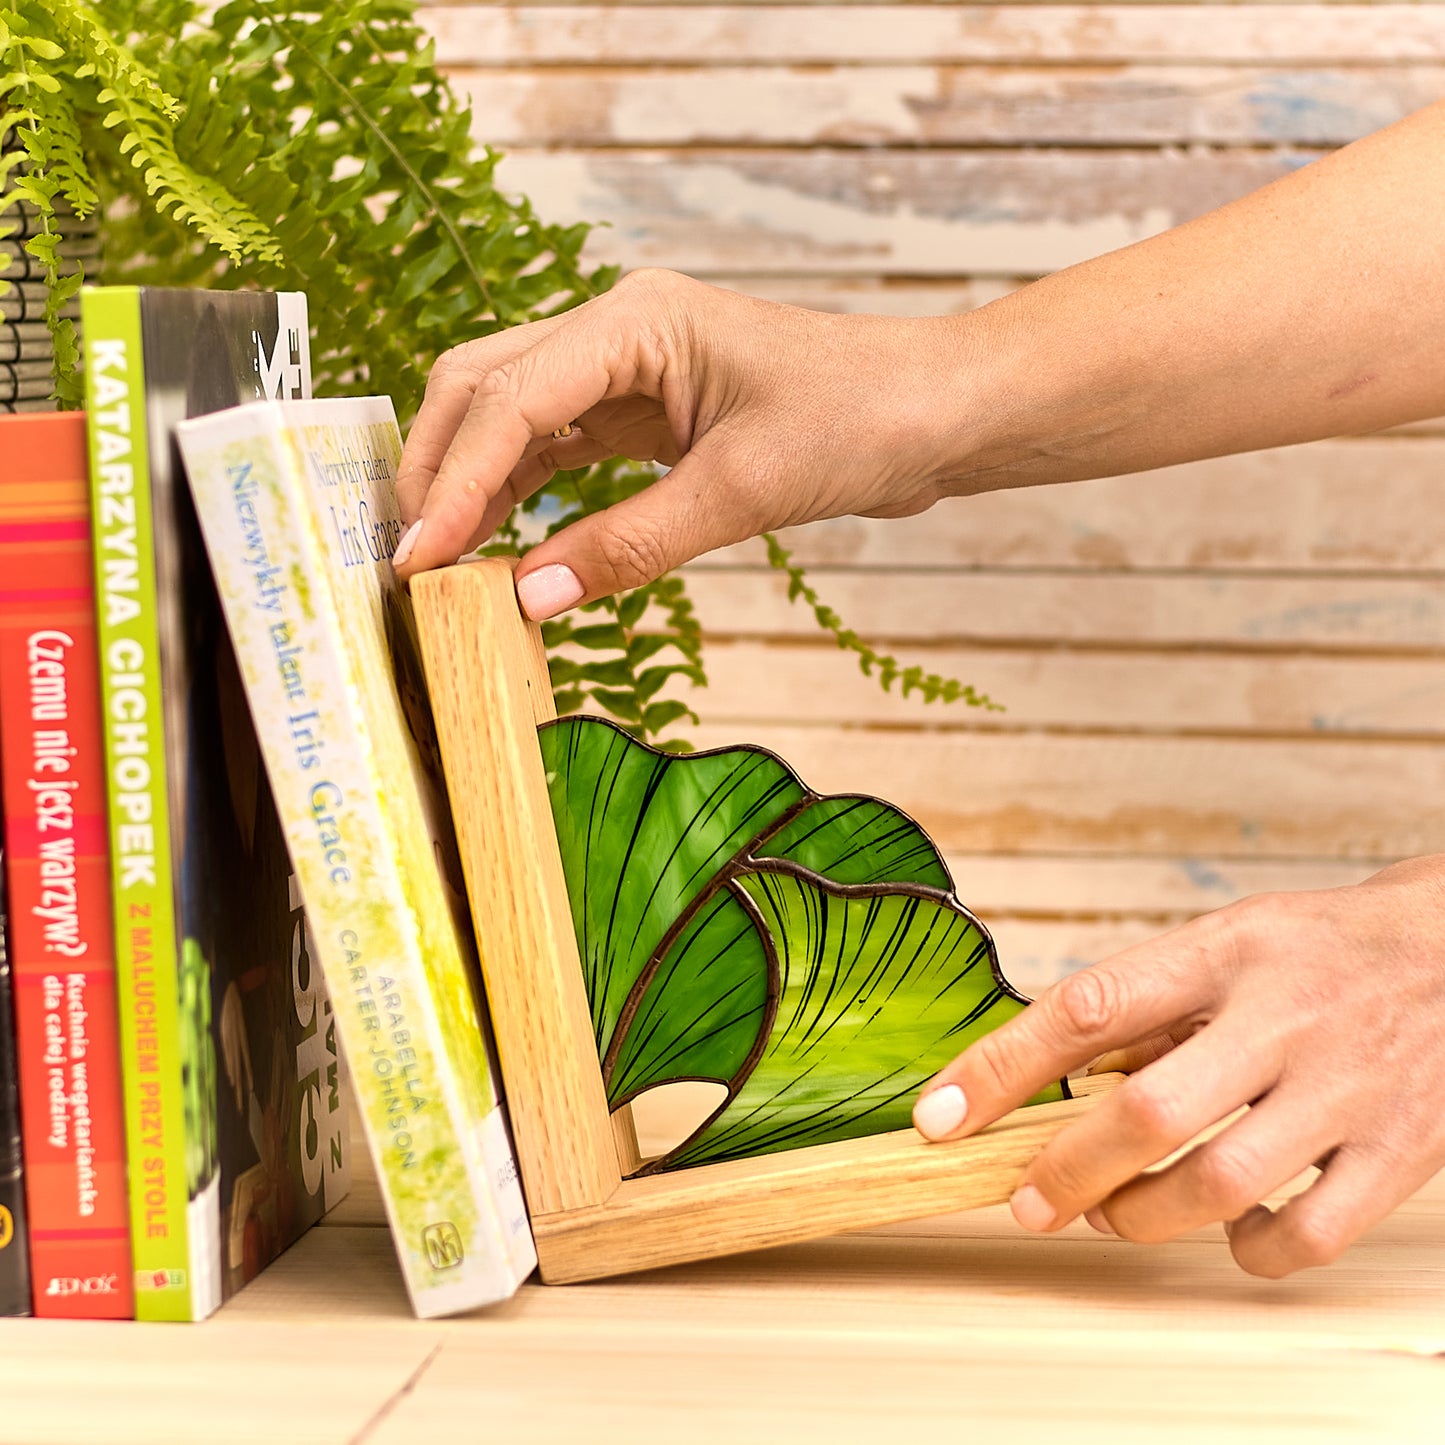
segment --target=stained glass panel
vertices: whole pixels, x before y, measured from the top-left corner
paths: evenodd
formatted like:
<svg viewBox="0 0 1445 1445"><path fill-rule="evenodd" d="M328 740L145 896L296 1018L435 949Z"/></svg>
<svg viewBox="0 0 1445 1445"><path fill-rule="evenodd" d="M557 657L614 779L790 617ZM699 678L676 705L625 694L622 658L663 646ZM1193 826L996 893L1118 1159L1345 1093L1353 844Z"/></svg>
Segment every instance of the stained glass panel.
<svg viewBox="0 0 1445 1445"><path fill-rule="evenodd" d="M754 1155L906 1127L918 1087L974 1039L1018 1013L1026 1001L1003 980L988 932L955 897L945 863L921 828L899 810L873 798L816 795L775 755L750 745L689 755L662 754L600 719L568 717L540 729L551 800L609 1103L616 1108L647 1089L685 1079L712 1079L728 1088L727 1100L690 1138L648 1167L648 1171ZM1034 1102L1064 1097L1063 1084L1047 1088Z"/></svg>

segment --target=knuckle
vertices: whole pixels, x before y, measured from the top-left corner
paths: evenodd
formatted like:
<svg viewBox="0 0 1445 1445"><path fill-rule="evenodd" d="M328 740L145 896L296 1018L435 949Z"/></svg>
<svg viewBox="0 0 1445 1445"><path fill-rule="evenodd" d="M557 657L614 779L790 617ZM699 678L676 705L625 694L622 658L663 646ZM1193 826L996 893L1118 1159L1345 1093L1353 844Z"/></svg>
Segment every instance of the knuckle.
<svg viewBox="0 0 1445 1445"><path fill-rule="evenodd" d="M499 404L514 405L517 388L517 367L515 361L474 376L471 384L474 395L474 405L493 406Z"/></svg>
<svg viewBox="0 0 1445 1445"><path fill-rule="evenodd" d="M436 528L448 534L464 532L468 533L475 525L485 499L466 490L444 489L438 492L438 499L429 513L428 529Z"/></svg>
<svg viewBox="0 0 1445 1445"><path fill-rule="evenodd" d="M1292 908L1287 895L1259 894L1244 898L1213 915L1223 938L1235 958L1259 954L1279 932Z"/></svg>
<svg viewBox="0 0 1445 1445"><path fill-rule="evenodd" d="M1009 1096L1019 1076L1016 1055L1006 1029L985 1036L975 1043L968 1056L975 1077L984 1090L992 1097Z"/></svg>
<svg viewBox="0 0 1445 1445"><path fill-rule="evenodd" d="M668 557L663 538L655 528L640 525L634 520L607 529L601 536L601 550L605 561L619 579L651 580L663 574L668 568Z"/></svg>
<svg viewBox="0 0 1445 1445"><path fill-rule="evenodd" d="M654 299L666 300L676 296L684 289L687 279L674 271L659 267L644 267L629 272L619 280L610 293L614 297L631 302L640 299Z"/></svg>
<svg viewBox="0 0 1445 1445"><path fill-rule="evenodd" d="M1295 1268L1319 1267L1333 1263L1344 1253L1351 1241L1351 1236L1338 1217L1323 1211L1303 1211L1293 1216L1287 1215L1281 1222L1286 1252Z"/></svg>
<svg viewBox="0 0 1445 1445"><path fill-rule="evenodd" d="M1077 1202L1094 1202L1094 1180L1091 1175L1088 1159L1069 1149L1052 1145L1039 1155L1030 1171L1029 1180L1053 1203L1067 1212Z"/></svg>
<svg viewBox="0 0 1445 1445"><path fill-rule="evenodd" d="M1045 997L1050 1001L1053 1018L1069 1040L1090 1041L1098 1037L1120 1013L1124 1001L1122 984L1118 977L1098 969L1086 969L1062 979Z"/></svg>
<svg viewBox="0 0 1445 1445"><path fill-rule="evenodd" d="M468 342L452 347L442 353L433 363L428 374L426 392L428 397L471 389L486 370L479 365L478 350L475 344Z"/></svg>
<svg viewBox="0 0 1445 1445"><path fill-rule="evenodd" d="M460 363L461 346L455 346L443 351L433 362L428 375L427 389L444 386L454 377Z"/></svg>
<svg viewBox="0 0 1445 1445"><path fill-rule="evenodd" d="M1167 1148L1184 1141L1188 1128L1184 1115L1186 1101L1177 1093L1153 1084L1145 1076L1135 1075L1125 1082L1114 1094L1114 1107L1119 1113L1122 1128L1131 1136L1147 1144L1154 1144Z"/></svg>
<svg viewBox="0 0 1445 1445"><path fill-rule="evenodd" d="M1148 1210L1126 1205L1114 1209L1110 1222L1118 1236L1132 1243L1145 1244L1161 1244L1178 1237L1180 1230L1176 1222Z"/></svg>
<svg viewBox="0 0 1445 1445"><path fill-rule="evenodd" d="M1201 1149L1194 1171L1197 1189L1201 1199L1210 1204L1214 1213L1221 1219L1235 1219L1259 1201L1262 1191L1260 1164L1254 1156L1238 1147L1218 1144Z"/></svg>

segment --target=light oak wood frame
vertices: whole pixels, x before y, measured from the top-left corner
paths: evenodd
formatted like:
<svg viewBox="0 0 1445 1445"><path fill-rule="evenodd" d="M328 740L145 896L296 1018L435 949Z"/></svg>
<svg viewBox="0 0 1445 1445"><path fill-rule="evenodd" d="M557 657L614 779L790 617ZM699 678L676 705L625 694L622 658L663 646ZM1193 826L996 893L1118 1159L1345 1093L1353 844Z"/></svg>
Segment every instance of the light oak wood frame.
<svg viewBox="0 0 1445 1445"><path fill-rule="evenodd" d="M1035 1153L1113 1080L1090 1079L1077 1098L1018 1111L967 1140L933 1145L907 1130L640 1178L626 1177L640 1162L629 1111L608 1112L536 728L555 715L539 628L520 617L510 561L492 559L419 575L412 584L420 638L515 1144L545 1282L581 1281L1005 1201Z"/></svg>

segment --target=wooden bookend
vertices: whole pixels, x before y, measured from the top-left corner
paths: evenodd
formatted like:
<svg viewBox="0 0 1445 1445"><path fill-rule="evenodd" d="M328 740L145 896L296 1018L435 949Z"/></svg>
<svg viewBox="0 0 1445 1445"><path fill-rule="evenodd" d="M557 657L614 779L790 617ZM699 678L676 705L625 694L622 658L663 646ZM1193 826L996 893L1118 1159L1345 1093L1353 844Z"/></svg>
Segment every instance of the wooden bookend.
<svg viewBox="0 0 1445 1445"><path fill-rule="evenodd" d="M512 562L494 559L423 574L411 582L419 632L516 1147L544 1280L555 1284L592 1279L1005 1201L1040 1148L1117 1079L1108 1075L1076 1085L1080 1097L1017 1111L970 1139L928 1145L912 1129L631 1179L640 1161L629 1115L607 1107L536 728L554 714L539 629L521 618L515 599Z"/></svg>

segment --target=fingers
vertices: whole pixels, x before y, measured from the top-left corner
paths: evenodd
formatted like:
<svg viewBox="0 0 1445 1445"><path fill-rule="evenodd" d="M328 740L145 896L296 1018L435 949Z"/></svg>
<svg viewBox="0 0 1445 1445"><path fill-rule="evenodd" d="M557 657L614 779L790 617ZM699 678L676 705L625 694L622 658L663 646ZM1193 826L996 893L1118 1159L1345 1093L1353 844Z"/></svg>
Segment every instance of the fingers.
<svg viewBox="0 0 1445 1445"><path fill-rule="evenodd" d="M1400 1158L1386 1151L1346 1145L1338 1150L1313 1185L1273 1211L1261 1205L1251 1209L1227 1227L1231 1250L1240 1266L1250 1273L1275 1280L1298 1270L1332 1263L1356 1240L1429 1180L1435 1172L1433 1162L1424 1161L1402 1169Z"/></svg>
<svg viewBox="0 0 1445 1445"><path fill-rule="evenodd" d="M580 469L615 454L613 448L576 430L566 439L549 439L534 444L512 470L508 478L507 488L517 502L529 497L547 483L555 472Z"/></svg>
<svg viewBox="0 0 1445 1445"><path fill-rule="evenodd" d="M406 506L420 505L393 562L403 580L419 570L453 562L486 519L496 515L494 502L536 441L568 426L604 400L636 393L659 401L676 365L672 320L686 308L677 291L688 283L664 273L637 273L608 294L548 323L534 323L504 362L488 344L462 349L439 362L404 462ZM660 408L654 411L653 435L671 430ZM535 486L538 469L525 467L517 485ZM681 452L691 438L668 435L667 442Z"/></svg>
<svg viewBox="0 0 1445 1445"><path fill-rule="evenodd" d="M933 1079L915 1108L914 1123L927 1137L938 1139L974 1132L1025 1102L1046 1085L1104 1053L1161 1032L1203 1010L1214 995L1209 956L1199 948L1197 927L1192 925L1060 980L1019 1016L971 1046ZM950 1086L960 1092L935 1100L929 1096Z"/></svg>
<svg viewBox="0 0 1445 1445"><path fill-rule="evenodd" d="M1338 1121L1335 1109L1323 1108L1317 1095L1281 1087L1209 1141L1200 1144L1166 1168L1130 1182L1106 1200L1102 1211L1115 1233L1137 1242L1161 1242L1217 1222L1236 1220L1331 1151L1338 1142Z"/></svg>
<svg viewBox="0 0 1445 1445"><path fill-rule="evenodd" d="M517 591L524 613L539 621L585 601L640 586L704 552L750 537L757 529L748 495L741 487L731 487L713 470L724 448L714 431L653 485L606 510L582 518L529 552L518 572Z"/></svg>
<svg viewBox="0 0 1445 1445"><path fill-rule="evenodd" d="M1212 1024L1208 1035L1183 1044L1095 1104L1089 1113L1054 1138L1029 1165L1015 1198L1015 1212L1026 1227L1052 1231L1108 1199L1107 1219L1117 1232L1136 1238L1121 1219L1164 1239L1181 1230L1152 1225L1151 1204L1161 1199L1167 1206L1160 1217L1169 1222L1186 1206L1175 1188L1161 1184L1139 1204L1117 1216L1110 1197L1146 1169L1164 1159L1273 1084L1282 1066L1278 1052L1251 1021L1244 1023L1224 1017ZM1237 1207L1235 1213L1253 1203L1281 1179L1274 1179ZM1316 1156L1307 1154L1286 1179ZM1216 1213L1199 1222L1233 1216Z"/></svg>
<svg viewBox="0 0 1445 1445"><path fill-rule="evenodd" d="M565 440L536 441L496 493L488 502L474 531L461 548L462 552L470 551L487 541L516 506L541 489L556 471L580 469L612 453L607 447L574 431L573 436ZM401 563L393 562L398 568L407 560L404 554Z"/></svg>
<svg viewBox="0 0 1445 1445"><path fill-rule="evenodd" d="M1101 1055L1090 1064L1087 1070L1088 1075L1111 1073L1133 1074L1161 1057L1177 1046L1191 1030L1185 1029L1176 1029L1123 1048L1112 1050Z"/></svg>
<svg viewBox="0 0 1445 1445"><path fill-rule="evenodd" d="M421 503L421 512L408 535L412 544L396 567L401 576L454 561L477 531L488 508L534 441L568 424L606 393L613 380L605 360L588 354L586 328L546 338L512 364L480 379Z"/></svg>
<svg viewBox="0 0 1445 1445"><path fill-rule="evenodd" d="M544 336L556 330L566 318L558 317L513 328L458 348L439 359L429 376L423 403L408 433L398 471L397 494L403 520L409 527L421 514L423 502L473 399L477 385L488 374L511 363Z"/></svg>

